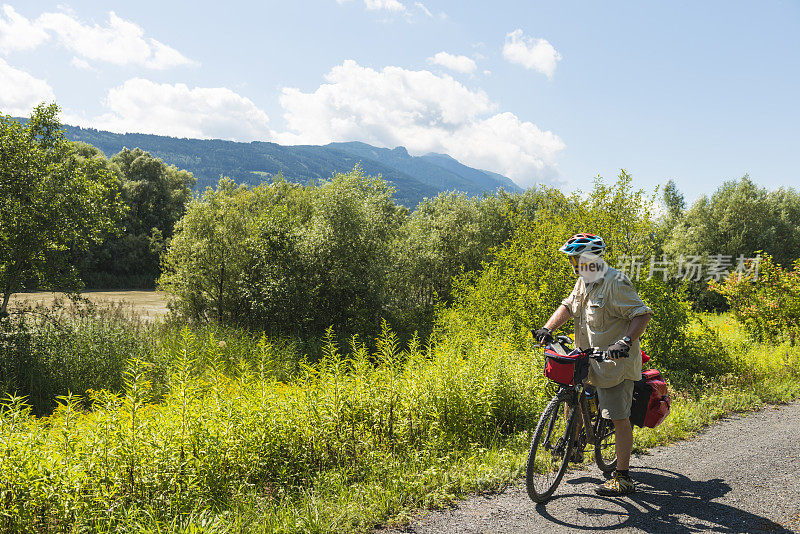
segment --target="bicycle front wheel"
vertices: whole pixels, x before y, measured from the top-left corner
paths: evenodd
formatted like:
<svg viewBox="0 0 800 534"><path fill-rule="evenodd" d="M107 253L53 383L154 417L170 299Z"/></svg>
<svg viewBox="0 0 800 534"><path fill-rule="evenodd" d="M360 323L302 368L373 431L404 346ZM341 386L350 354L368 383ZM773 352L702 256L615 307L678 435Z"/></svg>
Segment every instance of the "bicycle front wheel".
<svg viewBox="0 0 800 534"><path fill-rule="evenodd" d="M576 409L570 410L569 416L566 415L565 402L560 396L555 396L545 408L534 433L528 457L526 472L526 483L528 495L532 501L539 503L550 498L562 479L568 465L568 459L572 451L574 438Z"/></svg>

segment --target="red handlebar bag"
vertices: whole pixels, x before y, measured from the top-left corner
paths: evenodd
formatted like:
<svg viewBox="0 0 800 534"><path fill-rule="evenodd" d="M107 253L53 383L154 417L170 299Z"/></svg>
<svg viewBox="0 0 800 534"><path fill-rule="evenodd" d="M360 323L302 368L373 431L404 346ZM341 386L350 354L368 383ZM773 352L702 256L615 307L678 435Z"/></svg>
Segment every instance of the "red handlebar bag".
<svg viewBox="0 0 800 534"><path fill-rule="evenodd" d="M630 420L635 426L654 428L663 422L670 410L671 400L668 394L666 382L657 370L651 369L642 372L642 379L634 383L634 389Z"/></svg>
<svg viewBox="0 0 800 534"><path fill-rule="evenodd" d="M544 376L549 379L557 383L569 386L581 381L588 375L588 356L576 348L567 355L560 354L548 346L545 350Z"/></svg>

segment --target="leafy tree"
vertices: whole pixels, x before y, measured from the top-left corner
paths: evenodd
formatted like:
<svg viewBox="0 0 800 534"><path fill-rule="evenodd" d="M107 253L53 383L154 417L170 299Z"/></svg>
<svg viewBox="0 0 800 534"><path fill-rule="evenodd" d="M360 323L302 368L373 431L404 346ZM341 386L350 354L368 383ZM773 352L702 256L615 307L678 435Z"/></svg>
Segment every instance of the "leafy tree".
<svg viewBox="0 0 800 534"><path fill-rule="evenodd" d="M83 259L83 269L88 280L95 286L114 287L152 287L159 274L159 258L167 241L171 238L175 224L183 214L190 198L195 180L191 173L167 165L161 160L139 149L130 150L126 148L111 158L108 164L120 177L122 184L122 196L129 209L124 220L124 233L118 238L110 240L94 250Z"/></svg>
<svg viewBox="0 0 800 534"><path fill-rule="evenodd" d="M118 166L111 162L100 149L84 142L69 142L69 151L71 155L75 157L77 161L91 161L95 165L104 168L108 173L116 175L119 178L120 171Z"/></svg>
<svg viewBox="0 0 800 534"><path fill-rule="evenodd" d="M436 303L450 304L451 300L452 279L462 273L478 270L489 259L491 250L510 237L516 224L513 217L522 195L495 194L482 197L471 197L463 193L448 192L432 198L426 198L406 220L399 234L397 260L392 271L393 299L396 312L407 316L404 322L408 323L408 329L428 330L425 325L431 322Z"/></svg>
<svg viewBox="0 0 800 534"><path fill-rule="evenodd" d="M656 231L659 247L658 254L664 254L663 246L667 241L676 226L681 223L685 215L686 206L684 197L673 180L668 180L662 191L660 201L665 210L664 214L657 222L657 227Z"/></svg>
<svg viewBox="0 0 800 534"><path fill-rule="evenodd" d="M800 196L795 190L783 188L771 191L757 185L746 175L739 180L725 182L710 197L702 196L694 203L672 233L667 248L673 254L725 254L735 257L741 254L749 256L760 250L770 254L781 265L789 265L800 256Z"/></svg>
<svg viewBox="0 0 800 534"><path fill-rule="evenodd" d="M393 191L383 179L367 176L358 166L347 174L336 174L331 180L323 182L313 190L312 201L313 211L306 227L301 230L301 244L314 302L313 313L310 318L312 331L320 335L332 324L341 335L375 333L386 310L387 294L394 289L388 286L388 275L395 261L392 243L407 213L406 209L396 205L393 199Z"/></svg>
<svg viewBox="0 0 800 534"><path fill-rule="evenodd" d="M746 175L740 179L723 183L710 197L702 196L694 203L672 230L664 247L669 255L676 258L682 255L707 257L720 254L729 257L735 268L738 256L751 257L760 251L770 254L779 265L790 266L800 255L800 195L794 189L786 188L770 191L757 185ZM706 279L690 285L691 295L701 309L718 309L725 306L721 296L706 289Z"/></svg>
<svg viewBox="0 0 800 534"><path fill-rule="evenodd" d="M160 287L177 298L170 303L174 310L191 320L267 328L297 319L293 309L296 303L305 301L302 290L287 280L299 278L302 272L296 268L296 244L291 234L292 228L281 223L287 222L287 210L283 209L268 185L259 186L251 190L244 186L237 186L230 180L222 178L216 190L207 189L201 198L191 201L186 213L176 226L174 237L164 258L164 271L159 281Z"/></svg>
<svg viewBox="0 0 800 534"><path fill-rule="evenodd" d="M125 221L126 231L133 234L147 234L156 229L166 238L172 235L174 224L185 213L185 207L192 194L191 189L196 181L190 172L179 169L173 165L168 165L149 153L137 148L132 151L126 148L111 158L111 162L120 169L123 188L123 196L130 209Z"/></svg>
<svg viewBox="0 0 800 534"><path fill-rule="evenodd" d="M81 281L75 268L69 261L69 250L85 250L116 230L125 208L120 197L118 181L104 163L94 158L86 158L74 152L70 143L65 140L57 116L60 109L55 105L42 105L36 107L25 126L7 116L0 116L0 290L2 294L1 314L6 316L8 303L12 294L31 285L41 288L75 290L81 289Z"/></svg>
<svg viewBox="0 0 800 534"><path fill-rule="evenodd" d="M317 186L300 186L279 180L250 189L223 179L216 190L207 189L201 198L191 201L185 215L179 222L165 257L159 285L174 296L172 307L190 320L217 322L267 330L277 334L299 334L306 338L321 336L331 324L340 335L372 334L388 311L388 274L395 260L392 243L407 211L393 202L391 189L382 180L366 176L357 168L350 173L339 174Z"/></svg>
<svg viewBox="0 0 800 534"><path fill-rule="evenodd" d="M667 213L669 217L676 219L680 219L683 215L685 208L685 200L683 194L678 189L673 179L668 181L664 188L662 195L663 201L668 211Z"/></svg>

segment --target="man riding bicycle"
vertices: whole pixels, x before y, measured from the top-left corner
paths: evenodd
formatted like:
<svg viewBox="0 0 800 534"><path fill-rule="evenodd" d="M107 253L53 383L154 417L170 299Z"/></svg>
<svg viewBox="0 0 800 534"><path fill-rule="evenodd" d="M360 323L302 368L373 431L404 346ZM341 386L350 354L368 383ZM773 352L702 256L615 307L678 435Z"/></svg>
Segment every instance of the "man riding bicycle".
<svg viewBox="0 0 800 534"><path fill-rule="evenodd" d="M642 301L627 276L608 265L603 258L606 246L602 238L592 234L575 234L559 250L566 254L578 278L571 293L555 311L543 327L533 332L540 345L553 342L553 333L572 317L575 327L575 344L582 349L597 347L607 352L610 359L602 362L592 360L587 382L597 389L598 403L602 417L613 421L616 437L617 468L610 479L596 488L597 494L611 496L623 495L636 491L628 471L633 439L630 414L634 382L640 379L642 365L639 340L653 313Z"/></svg>

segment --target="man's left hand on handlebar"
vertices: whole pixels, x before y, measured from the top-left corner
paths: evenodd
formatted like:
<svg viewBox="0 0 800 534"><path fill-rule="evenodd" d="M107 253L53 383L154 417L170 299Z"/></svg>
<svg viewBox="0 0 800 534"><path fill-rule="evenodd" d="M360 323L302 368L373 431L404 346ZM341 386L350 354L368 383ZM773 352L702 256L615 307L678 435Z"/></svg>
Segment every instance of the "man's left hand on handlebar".
<svg viewBox="0 0 800 534"><path fill-rule="evenodd" d="M531 332L533 336L540 345L544 345L548 344L553 343L554 339L553 335L551 330L545 327L543 327L537 330Z"/></svg>
<svg viewBox="0 0 800 534"><path fill-rule="evenodd" d="M608 347L607 352L608 358L611 359L627 358L629 355L630 346L624 340L620 340Z"/></svg>

